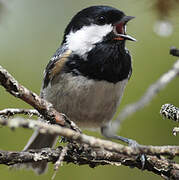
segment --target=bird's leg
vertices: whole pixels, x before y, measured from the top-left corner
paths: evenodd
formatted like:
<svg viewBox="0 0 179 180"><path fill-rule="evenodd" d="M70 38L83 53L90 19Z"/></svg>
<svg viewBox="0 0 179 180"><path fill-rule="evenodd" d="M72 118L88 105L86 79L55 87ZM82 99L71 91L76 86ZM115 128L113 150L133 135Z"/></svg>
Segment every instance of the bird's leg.
<svg viewBox="0 0 179 180"><path fill-rule="evenodd" d="M140 146L140 144L136 143L138 142L132 139L129 139L125 137L119 136L115 134L114 135L114 131L113 133L109 124L108 124L102 127L101 128L101 134L105 137L107 138L119 140L126 143L130 146L136 148ZM145 163L145 156L143 153L141 156L140 154L140 159L142 167L142 169L144 169Z"/></svg>
<svg viewBox="0 0 179 180"><path fill-rule="evenodd" d="M115 134L113 133L115 132L112 132L111 128L108 124L102 127L101 128L101 134L105 137L107 138L119 140L126 143L130 146L132 147L136 147L140 145L134 140L130 139L129 139L125 137L119 136Z"/></svg>

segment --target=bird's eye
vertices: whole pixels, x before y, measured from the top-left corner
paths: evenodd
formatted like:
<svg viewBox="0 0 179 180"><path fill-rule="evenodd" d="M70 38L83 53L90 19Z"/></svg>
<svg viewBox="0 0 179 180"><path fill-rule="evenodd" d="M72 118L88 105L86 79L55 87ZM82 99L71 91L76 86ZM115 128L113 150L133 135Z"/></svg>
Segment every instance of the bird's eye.
<svg viewBox="0 0 179 180"><path fill-rule="evenodd" d="M104 25L106 22L106 18L103 16L99 16L99 18L98 16L96 20L99 25Z"/></svg>

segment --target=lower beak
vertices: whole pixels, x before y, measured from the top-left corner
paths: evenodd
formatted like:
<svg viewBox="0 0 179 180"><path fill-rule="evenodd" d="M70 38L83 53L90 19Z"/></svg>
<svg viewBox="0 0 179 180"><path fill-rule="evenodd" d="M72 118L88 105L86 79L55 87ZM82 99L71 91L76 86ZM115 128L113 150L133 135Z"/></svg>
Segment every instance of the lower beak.
<svg viewBox="0 0 179 180"><path fill-rule="evenodd" d="M136 18L133 16L124 16L118 23L117 22L115 26L114 24L114 33L115 33L117 37L113 38L116 40L124 40L137 41L137 40L129 35L126 34L125 29L126 29L125 27L128 22L129 21L131 21L129 20ZM118 26L119 26L123 28L124 30L120 32L118 32L117 27Z"/></svg>
<svg viewBox="0 0 179 180"><path fill-rule="evenodd" d="M122 40L127 39L125 40L135 41L136 43L137 40L131 36L130 35L122 34L118 34L119 37L113 38L116 40Z"/></svg>

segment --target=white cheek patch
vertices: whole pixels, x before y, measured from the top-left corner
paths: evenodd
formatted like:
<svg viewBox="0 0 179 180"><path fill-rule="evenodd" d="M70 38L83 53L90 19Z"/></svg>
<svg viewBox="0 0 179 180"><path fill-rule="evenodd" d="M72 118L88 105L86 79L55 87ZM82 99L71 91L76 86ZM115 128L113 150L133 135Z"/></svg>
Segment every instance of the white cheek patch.
<svg viewBox="0 0 179 180"><path fill-rule="evenodd" d="M79 30L75 32L70 32L69 36L68 34L66 40L66 44L69 49L73 51L77 54L82 56L86 53L90 51L94 46L97 43L101 42L105 36L113 30L113 28L111 24L101 25L102 26L93 24L92 25L83 27Z"/></svg>

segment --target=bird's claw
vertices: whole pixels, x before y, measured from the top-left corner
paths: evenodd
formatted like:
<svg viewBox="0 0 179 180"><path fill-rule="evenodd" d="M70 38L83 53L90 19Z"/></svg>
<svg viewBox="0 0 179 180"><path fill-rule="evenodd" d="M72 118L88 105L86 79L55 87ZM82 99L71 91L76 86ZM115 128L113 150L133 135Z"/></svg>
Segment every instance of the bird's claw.
<svg viewBox="0 0 179 180"><path fill-rule="evenodd" d="M140 145L137 143L137 141L130 139L128 139L128 145L133 148L136 148Z"/></svg>
<svg viewBox="0 0 179 180"><path fill-rule="evenodd" d="M146 158L145 154L141 154L140 156L139 154L139 159L141 163L141 169L144 170L146 159ZM137 143L137 141L130 139L128 139L128 145L133 148L137 148L141 145Z"/></svg>
<svg viewBox="0 0 179 180"><path fill-rule="evenodd" d="M141 170L144 170L145 165L146 161L146 157L145 154L141 154L140 156L139 154L139 158L141 163Z"/></svg>
<svg viewBox="0 0 179 180"><path fill-rule="evenodd" d="M61 136L60 141L59 139L59 143L67 143L68 141L66 137Z"/></svg>

